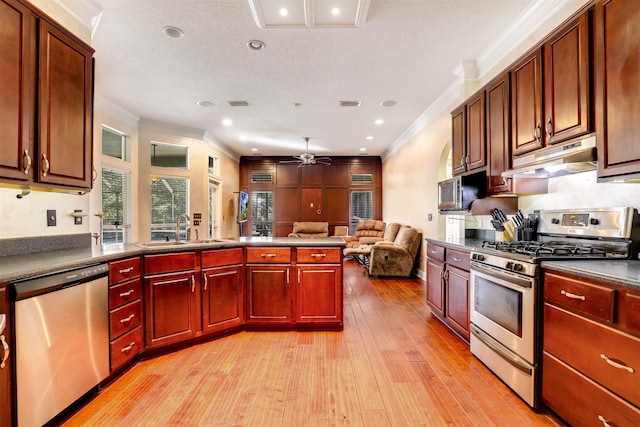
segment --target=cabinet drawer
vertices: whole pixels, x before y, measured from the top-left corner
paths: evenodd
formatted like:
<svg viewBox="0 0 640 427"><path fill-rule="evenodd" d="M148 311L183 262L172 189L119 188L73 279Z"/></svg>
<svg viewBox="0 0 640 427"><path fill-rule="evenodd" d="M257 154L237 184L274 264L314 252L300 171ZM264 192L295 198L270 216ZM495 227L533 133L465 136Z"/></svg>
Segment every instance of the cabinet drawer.
<svg viewBox="0 0 640 427"><path fill-rule="evenodd" d="M138 278L109 288L109 308L110 310L133 301L141 298L142 292L141 280Z"/></svg>
<svg viewBox="0 0 640 427"><path fill-rule="evenodd" d="M201 255L202 266L203 268L224 266L228 265L242 264L243 260L242 248L235 248L233 249L225 249L217 250L203 251Z"/></svg>
<svg viewBox="0 0 640 427"><path fill-rule="evenodd" d="M468 252L464 252L450 249L446 251L446 263L464 270L469 271L470 269L470 255Z"/></svg>
<svg viewBox="0 0 640 427"><path fill-rule="evenodd" d="M139 326L117 339L110 343L111 366L111 370L114 371L139 354L142 349L142 328Z"/></svg>
<svg viewBox="0 0 640 427"><path fill-rule="evenodd" d="M134 328L141 324L141 316L142 312L141 305L141 301L138 300L114 310L110 311L110 337L113 339Z"/></svg>
<svg viewBox="0 0 640 427"><path fill-rule="evenodd" d="M140 257L136 257L114 262L109 264L109 283L112 285L140 276L141 266Z"/></svg>
<svg viewBox="0 0 640 427"><path fill-rule="evenodd" d="M629 335L545 303L544 316L544 350L623 398L640 407L640 345L640 340Z"/></svg>
<svg viewBox="0 0 640 427"><path fill-rule="evenodd" d="M263 247L261 248L247 248L247 263L290 263L291 257L291 248L267 247Z"/></svg>
<svg viewBox="0 0 640 427"><path fill-rule="evenodd" d="M565 307L577 312L603 321L607 323L612 324L614 320L614 310L615 290L593 284L549 273L545 273L544 278L544 296L546 301Z"/></svg>
<svg viewBox="0 0 640 427"><path fill-rule="evenodd" d="M193 270L195 267L195 252L186 252L184 253L145 255L144 258L144 265L145 275L155 274L169 272L173 272L189 270Z"/></svg>
<svg viewBox="0 0 640 427"><path fill-rule="evenodd" d="M626 296L626 302L625 306L626 314L626 325L631 333L640 335L640 296L634 295L627 293Z"/></svg>
<svg viewBox="0 0 640 427"><path fill-rule="evenodd" d="M571 425L580 426L640 426L640 411L626 402L548 354L543 353L543 364L542 397L546 404Z"/></svg>
<svg viewBox="0 0 640 427"><path fill-rule="evenodd" d="M340 263L343 254L339 248L297 248L297 263Z"/></svg>
<svg viewBox="0 0 640 427"><path fill-rule="evenodd" d="M432 243L428 243L427 248L427 255L429 258L445 262L445 248L442 246L436 245Z"/></svg>

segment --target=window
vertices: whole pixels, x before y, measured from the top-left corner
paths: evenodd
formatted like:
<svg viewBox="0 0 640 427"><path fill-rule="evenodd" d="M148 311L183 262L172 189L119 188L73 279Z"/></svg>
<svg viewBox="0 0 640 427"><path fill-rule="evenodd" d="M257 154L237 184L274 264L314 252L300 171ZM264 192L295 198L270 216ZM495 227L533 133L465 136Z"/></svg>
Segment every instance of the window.
<svg viewBox="0 0 640 427"><path fill-rule="evenodd" d="M151 241L175 240L176 236L176 224L178 216L184 213L188 213L188 193L189 181L187 178L171 177L162 177L156 176L151 178ZM180 231L180 239L186 239L186 221L182 221Z"/></svg>
<svg viewBox="0 0 640 427"><path fill-rule="evenodd" d="M351 234L354 235L357 223L363 220L373 219L372 216L372 191L353 191L351 194Z"/></svg>
<svg viewBox="0 0 640 427"><path fill-rule="evenodd" d="M208 189L208 221L209 225L208 236L211 239L216 237L215 234L217 227L215 223L216 216L215 193L217 189L217 185L210 183Z"/></svg>
<svg viewBox="0 0 640 427"><path fill-rule="evenodd" d="M102 126L102 155L125 161L129 161L127 141L127 137L123 134L113 129Z"/></svg>
<svg viewBox="0 0 640 427"><path fill-rule="evenodd" d="M272 236L273 234L272 228L273 214L273 199L272 192L268 191L263 192L251 192L251 235L256 236Z"/></svg>
<svg viewBox="0 0 640 427"><path fill-rule="evenodd" d="M151 142L151 166L183 169L188 169L188 147L156 142Z"/></svg>
<svg viewBox="0 0 640 427"><path fill-rule="evenodd" d="M208 159L208 174L213 175L219 175L218 166L219 162L219 158L213 155L209 154Z"/></svg>
<svg viewBox="0 0 640 427"><path fill-rule="evenodd" d="M130 241L131 233L131 211L130 207L131 175L129 172L114 170L102 168L102 211L103 215L102 220L102 243L122 243Z"/></svg>

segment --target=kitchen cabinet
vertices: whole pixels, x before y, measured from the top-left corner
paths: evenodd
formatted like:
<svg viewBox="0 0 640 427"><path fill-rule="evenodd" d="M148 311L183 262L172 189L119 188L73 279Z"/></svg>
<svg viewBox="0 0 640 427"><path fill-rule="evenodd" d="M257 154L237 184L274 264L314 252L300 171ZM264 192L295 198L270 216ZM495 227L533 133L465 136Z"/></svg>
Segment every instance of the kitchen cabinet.
<svg viewBox="0 0 640 427"><path fill-rule="evenodd" d="M139 354L143 347L142 318L142 298L141 267L140 256L125 259L109 263L109 298L110 350L111 372L115 372L131 361Z"/></svg>
<svg viewBox="0 0 640 427"><path fill-rule="evenodd" d="M343 324L343 315L342 256L342 251L338 248L297 248L297 301L295 319L298 326L306 325L311 327L323 325L336 327L342 330Z"/></svg>
<svg viewBox="0 0 640 427"><path fill-rule="evenodd" d="M475 95L468 99L466 103L452 112L452 156L453 174L456 175L475 170L486 166L485 125L485 98L484 91L480 91Z"/></svg>
<svg viewBox="0 0 640 427"><path fill-rule="evenodd" d="M540 49L536 49L516 63L510 70L511 88L511 106L512 154L515 156L544 147L542 125L542 54Z"/></svg>
<svg viewBox="0 0 640 427"><path fill-rule="evenodd" d="M9 291L6 284L0 284L0 314L5 314L5 329L0 335L0 426L7 426L11 425L12 413L12 373L11 352L14 348L11 339L11 318L9 296Z"/></svg>
<svg viewBox="0 0 640 427"><path fill-rule="evenodd" d="M241 247L231 249L224 249L203 251L201 255L202 277L202 324L203 334L227 331L234 328L239 328L244 322L244 280L243 251Z"/></svg>
<svg viewBox="0 0 640 427"><path fill-rule="evenodd" d="M594 26L595 37L596 91L596 122L598 165L598 178L606 179L627 177L636 178L640 176L640 143L637 136L640 132L640 109L638 105L638 95L640 91L640 84L638 63L640 39L640 33L631 29L640 28L640 10L636 0L615 0L605 1L601 0L596 4Z"/></svg>
<svg viewBox="0 0 640 427"><path fill-rule="evenodd" d="M145 348L152 348L181 342L194 337L198 329L199 311L197 307L197 296L196 291L200 285L195 273L196 257L194 252L179 252L181 253L153 254L144 256Z"/></svg>
<svg viewBox="0 0 640 427"><path fill-rule="evenodd" d="M442 322L455 333L468 342L470 338L469 303L469 280L470 276L469 269L469 252L448 248L429 242L427 248L427 272L426 295L427 305L431 308L432 314Z"/></svg>
<svg viewBox="0 0 640 427"><path fill-rule="evenodd" d="M93 49L47 18L39 15L40 12L14 0L0 0L0 24L4 30L0 46L4 56L0 70L4 78L0 85L0 94L5 101L0 108L3 119L0 130L5 137L6 148L0 156L0 180L28 185L33 184L68 189L90 190L92 182L92 145Z"/></svg>
<svg viewBox="0 0 640 427"><path fill-rule="evenodd" d="M545 403L559 415L572 425L640 425L640 391L637 386L640 366L640 335L634 326L635 316L628 317L629 305L633 306L639 297L638 291L597 280L561 273L544 271L543 361L542 396Z"/></svg>
<svg viewBox="0 0 640 427"><path fill-rule="evenodd" d="M271 247L249 247L247 251L247 317L246 321L247 325L261 326L292 325L292 308L291 263L291 248Z"/></svg>
<svg viewBox="0 0 640 427"><path fill-rule="evenodd" d="M511 179L505 178L500 174L511 167L510 122L509 73L504 73L486 86L486 109L485 113L486 127L487 165L487 178L488 182L487 189L488 194L497 194L511 191Z"/></svg>

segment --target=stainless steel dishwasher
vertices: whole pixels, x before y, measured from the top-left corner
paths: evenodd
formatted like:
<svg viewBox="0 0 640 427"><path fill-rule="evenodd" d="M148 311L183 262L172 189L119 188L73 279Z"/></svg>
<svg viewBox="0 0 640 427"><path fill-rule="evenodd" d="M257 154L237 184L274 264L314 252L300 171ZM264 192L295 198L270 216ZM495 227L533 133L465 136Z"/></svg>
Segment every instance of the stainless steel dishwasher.
<svg viewBox="0 0 640 427"><path fill-rule="evenodd" d="M108 266L106 263L12 283L15 299L15 337L17 421L19 427L42 426L109 376Z"/></svg>

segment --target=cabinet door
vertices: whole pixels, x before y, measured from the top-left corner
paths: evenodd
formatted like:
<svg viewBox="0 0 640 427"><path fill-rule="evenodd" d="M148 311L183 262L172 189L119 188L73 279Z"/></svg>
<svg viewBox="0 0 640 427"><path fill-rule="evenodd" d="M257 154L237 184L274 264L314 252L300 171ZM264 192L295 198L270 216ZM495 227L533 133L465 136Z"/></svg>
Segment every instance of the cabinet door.
<svg viewBox="0 0 640 427"><path fill-rule="evenodd" d="M640 32L631 29L640 28L640 9L636 0L599 1L596 6L595 25L596 102L598 170L598 177L604 177L636 173L640 173L640 142L637 137L640 133L640 105L637 100L640 93Z"/></svg>
<svg viewBox="0 0 640 427"><path fill-rule="evenodd" d="M243 300L242 296L244 292L242 277L242 266L230 266L226 267L208 269L203 271L202 296L202 312L203 332L206 333L218 331L243 324L244 319Z"/></svg>
<svg viewBox="0 0 640 427"><path fill-rule="evenodd" d="M292 319L291 312L292 303L290 281L290 267L281 265L252 265L247 268L247 323L257 324L262 323L269 325L281 323L290 323Z"/></svg>
<svg viewBox="0 0 640 427"><path fill-rule="evenodd" d="M6 315L6 322L5 329L0 335L0 360L5 364L0 369L0 425L10 425L9 421L5 424L5 420L11 420L11 398L12 394L11 377L12 379L11 371L12 369L10 353L12 349L11 342L11 318L9 310L10 308L8 287L0 287L0 314Z"/></svg>
<svg viewBox="0 0 640 427"><path fill-rule="evenodd" d="M89 189L92 181L92 52L86 47L56 28L45 20L40 19L39 61L38 128L39 182Z"/></svg>
<svg viewBox="0 0 640 427"><path fill-rule="evenodd" d="M513 155L515 156L544 147L542 124L542 88L541 51L538 49L523 59L511 69L512 125L512 139Z"/></svg>
<svg viewBox="0 0 640 427"><path fill-rule="evenodd" d="M486 142L488 154L488 193L493 194L511 191L511 180L500 176L503 172L511 167L510 125L509 82L509 74L507 73L490 82L486 89L486 108L485 112L486 124Z"/></svg>
<svg viewBox="0 0 640 427"><path fill-rule="evenodd" d="M586 12L564 28L551 40L544 45L544 93L545 105L544 109L545 121L546 145L553 144L587 133L591 130L590 121L590 104L589 41L588 21Z"/></svg>
<svg viewBox="0 0 640 427"><path fill-rule="evenodd" d="M145 342L147 347L155 347L182 341L194 336L197 328L196 323L197 318L196 311L196 281L194 272L183 272L145 277L144 281L145 293Z"/></svg>
<svg viewBox="0 0 640 427"><path fill-rule="evenodd" d="M332 265L301 266L299 265L297 269L297 279L298 287L297 292L296 321L299 323L331 323L342 324L342 270L340 266Z"/></svg>
<svg viewBox="0 0 640 427"><path fill-rule="evenodd" d="M2 135L2 150L0 150L0 177L14 180L27 181L34 177L32 163L33 159L33 151L30 140L33 134L33 104L35 65L31 49L31 41L34 36L32 26L31 14L28 8L14 0L0 0L0 50L2 57L0 61L0 91L2 98L0 105L0 135Z"/></svg>
<svg viewBox="0 0 640 427"><path fill-rule="evenodd" d="M444 306L444 298L445 294L443 277L444 271L444 263L434 260L428 258L426 265L427 272L426 289L426 301L433 313L442 318L444 318L445 313Z"/></svg>
<svg viewBox="0 0 640 427"><path fill-rule="evenodd" d="M470 340L469 331L469 272L449 266L447 268L445 284L446 306L446 320L449 325L463 337L468 341Z"/></svg>
<svg viewBox="0 0 640 427"><path fill-rule="evenodd" d="M485 154L486 150L485 141L485 94L482 90L467 101L467 108L466 131L467 136L466 143L466 149L465 164L468 171L486 166L486 159Z"/></svg>
<svg viewBox="0 0 640 427"><path fill-rule="evenodd" d="M466 171L466 165L465 161L466 153L466 106L463 105L452 112L452 171L455 176Z"/></svg>

